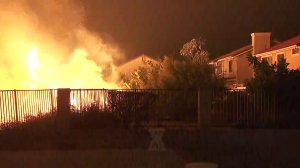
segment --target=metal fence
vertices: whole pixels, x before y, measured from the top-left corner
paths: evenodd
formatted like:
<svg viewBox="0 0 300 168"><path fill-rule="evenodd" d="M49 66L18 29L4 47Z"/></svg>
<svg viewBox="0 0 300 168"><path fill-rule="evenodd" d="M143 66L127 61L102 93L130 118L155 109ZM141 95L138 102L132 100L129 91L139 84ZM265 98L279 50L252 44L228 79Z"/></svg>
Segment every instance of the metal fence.
<svg viewBox="0 0 300 168"><path fill-rule="evenodd" d="M70 104L72 115L77 117L76 119L80 120L85 116L91 117L100 116L99 113L104 114L111 114L122 122L127 124L132 123L171 123L177 125L181 123L188 123L195 126L199 118L199 112L204 113L199 109L204 103L198 100L198 90L167 90L163 89L131 90L88 89L71 89L70 94ZM267 127L277 123L280 119L290 114L281 111L288 111L282 103L278 103L278 98L275 94L264 92L251 93L246 91L216 90L207 93L211 94L207 99L211 98L209 115L211 115L211 125L225 127L229 126L240 127ZM57 89L49 89L47 90L4 90L0 91L0 123L3 128L18 123L23 123L36 118L40 118L48 114L53 115L57 108ZM98 114L88 116L92 112ZM89 120L83 120L79 122L89 122Z"/></svg>
<svg viewBox="0 0 300 168"><path fill-rule="evenodd" d="M278 120L279 113L278 108L277 95L263 91L252 93L248 92L245 90L236 91L232 90L214 90L212 93L212 103L211 107L212 121L213 125L218 126L224 126L247 127L268 127L276 123Z"/></svg>
<svg viewBox="0 0 300 168"><path fill-rule="evenodd" d="M165 122L169 121L176 122L189 122L196 123L197 115L197 90L174 90L150 89L144 90L140 89L130 90L118 89L120 90L94 89L73 89L70 96L72 112L83 115L89 112L91 108L100 112L108 112L112 113L126 123L135 122Z"/></svg>
<svg viewBox="0 0 300 168"><path fill-rule="evenodd" d="M86 108L88 108L92 106L97 106L100 112L104 112L108 111L107 102L107 97L108 90L104 89L72 89L70 94L70 101L72 112L83 113L84 113Z"/></svg>
<svg viewBox="0 0 300 168"><path fill-rule="evenodd" d="M197 90L119 90L97 89L71 89L70 96L70 101L71 111L73 115L82 116L92 111L112 113L123 122L127 123L134 122L164 122L168 121L177 122L189 122L196 123L197 107ZM0 121L1 127L8 127L18 123L23 123L33 119L40 118L48 114L54 114L57 108L57 90L53 89L46 90L0 90Z"/></svg>
<svg viewBox="0 0 300 168"><path fill-rule="evenodd" d="M56 108L56 90L52 89L46 90L0 90L0 123L2 127L7 127L13 125L17 123L22 123L33 119L37 117L41 117L48 113L54 112Z"/></svg>

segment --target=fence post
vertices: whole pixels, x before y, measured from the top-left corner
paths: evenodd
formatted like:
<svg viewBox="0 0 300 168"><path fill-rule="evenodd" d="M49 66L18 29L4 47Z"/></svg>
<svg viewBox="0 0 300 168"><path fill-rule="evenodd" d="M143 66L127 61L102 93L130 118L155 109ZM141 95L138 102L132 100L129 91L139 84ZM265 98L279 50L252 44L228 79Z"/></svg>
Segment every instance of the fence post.
<svg viewBox="0 0 300 168"><path fill-rule="evenodd" d="M200 128L201 128L201 108L200 110L201 102L201 90L202 89L198 88L197 93L197 127Z"/></svg>
<svg viewBox="0 0 300 168"><path fill-rule="evenodd" d="M197 119L197 124L198 128L207 128L211 126L211 90L210 88L198 88L198 92L197 97L198 98L197 105L197 114L198 112Z"/></svg>
<svg viewBox="0 0 300 168"><path fill-rule="evenodd" d="M80 105L79 110L81 114L82 112L82 91L80 87L79 92L79 97Z"/></svg>
<svg viewBox="0 0 300 168"><path fill-rule="evenodd" d="M56 123L56 127L59 134L64 135L68 134L68 130L70 129L70 119L71 115L70 106L70 88L59 88L61 89L57 89L57 108Z"/></svg>
<svg viewBox="0 0 300 168"><path fill-rule="evenodd" d="M55 112L54 111L54 106L53 93L53 89L50 89L49 91L50 95L51 107L51 113Z"/></svg>
<svg viewBox="0 0 300 168"><path fill-rule="evenodd" d="M15 108L16 121L17 125L19 122L18 111L18 107L17 103L18 105L17 98L17 92L15 88L14 90L14 94Z"/></svg>

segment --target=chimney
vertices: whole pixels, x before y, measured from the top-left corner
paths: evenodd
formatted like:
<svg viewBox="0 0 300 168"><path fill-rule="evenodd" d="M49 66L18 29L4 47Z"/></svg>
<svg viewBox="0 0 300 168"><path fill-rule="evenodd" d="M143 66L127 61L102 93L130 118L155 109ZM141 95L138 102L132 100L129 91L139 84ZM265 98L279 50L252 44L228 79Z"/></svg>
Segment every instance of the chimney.
<svg viewBox="0 0 300 168"><path fill-rule="evenodd" d="M258 33L253 33L251 34L252 38L252 44L253 50L252 54L254 55L261 52L266 49L269 48L270 48L270 39L271 33L269 32L260 32Z"/></svg>

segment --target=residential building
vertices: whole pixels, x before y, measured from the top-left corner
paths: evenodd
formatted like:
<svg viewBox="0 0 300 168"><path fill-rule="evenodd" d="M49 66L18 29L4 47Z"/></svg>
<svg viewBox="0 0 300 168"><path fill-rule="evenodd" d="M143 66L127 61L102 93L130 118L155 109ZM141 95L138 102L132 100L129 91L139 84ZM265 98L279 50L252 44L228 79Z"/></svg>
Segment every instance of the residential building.
<svg viewBox="0 0 300 168"><path fill-rule="evenodd" d="M291 69L296 69L300 68L300 35L293 38L289 39L270 48L264 50L254 55L257 57L261 60L263 59L267 61L271 64L277 63L280 59L285 58L287 63L289 63L288 68Z"/></svg>
<svg viewBox="0 0 300 168"><path fill-rule="evenodd" d="M145 55L142 55L138 57L123 64L118 67L118 71L123 74L125 75L129 75L140 67L144 66L148 66L148 63L152 63L157 64L158 62L158 61L150 57Z"/></svg>
<svg viewBox="0 0 300 168"><path fill-rule="evenodd" d="M215 68L215 74L220 77L225 79L227 87L234 89L240 88L244 88L244 84L246 80L251 79L253 76L253 69L250 65L247 57L250 55L254 55L268 48L270 48L270 39L271 33L267 32L262 32L258 33L252 33L251 35L252 43L248 45L242 47L215 59L210 62Z"/></svg>

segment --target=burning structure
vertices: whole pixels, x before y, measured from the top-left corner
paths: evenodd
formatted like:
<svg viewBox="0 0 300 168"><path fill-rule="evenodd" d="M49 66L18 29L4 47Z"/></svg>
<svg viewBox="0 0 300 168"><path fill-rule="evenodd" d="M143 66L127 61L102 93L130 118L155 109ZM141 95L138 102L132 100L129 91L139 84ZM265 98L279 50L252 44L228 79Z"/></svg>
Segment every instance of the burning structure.
<svg viewBox="0 0 300 168"><path fill-rule="evenodd" d="M84 10L69 0L56 0L52 1L40 0L21 0L19 1L1 1L0 4L0 69L0 89L35 89L64 87L75 88L118 88L117 82L118 78L118 74L113 61L121 58L122 54L117 46L106 43L98 36L84 27L84 17L83 19Z"/></svg>

